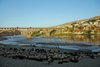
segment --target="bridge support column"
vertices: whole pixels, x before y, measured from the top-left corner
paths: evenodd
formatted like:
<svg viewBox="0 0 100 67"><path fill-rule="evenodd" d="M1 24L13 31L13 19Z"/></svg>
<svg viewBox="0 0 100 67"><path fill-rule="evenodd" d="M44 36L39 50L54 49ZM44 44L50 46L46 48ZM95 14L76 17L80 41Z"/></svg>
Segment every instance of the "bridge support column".
<svg viewBox="0 0 100 67"><path fill-rule="evenodd" d="M46 37L50 37L50 33L46 33Z"/></svg>
<svg viewBox="0 0 100 67"><path fill-rule="evenodd" d="M31 35L27 35L27 39L30 39L31 37Z"/></svg>

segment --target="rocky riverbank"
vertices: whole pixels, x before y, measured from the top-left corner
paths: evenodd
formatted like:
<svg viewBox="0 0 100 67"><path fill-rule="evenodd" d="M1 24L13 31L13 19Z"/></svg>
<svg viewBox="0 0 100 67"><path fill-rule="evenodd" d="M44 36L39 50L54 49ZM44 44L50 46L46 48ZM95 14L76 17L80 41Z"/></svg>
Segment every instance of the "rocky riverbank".
<svg viewBox="0 0 100 67"><path fill-rule="evenodd" d="M63 49L57 48L41 47L21 46L11 45L7 45L1 44L5 46L4 47L0 47L0 53L1 53L0 56L1 54L0 59L0 67L81 67L79 66L84 67L100 67L100 53L98 52L99 53L94 53L89 50L77 50ZM49 61L49 59L53 59L53 61L50 60L51 61L49 64L48 60ZM1 52L3 52L4 50L4 53ZM62 57L57 57L60 56Z"/></svg>

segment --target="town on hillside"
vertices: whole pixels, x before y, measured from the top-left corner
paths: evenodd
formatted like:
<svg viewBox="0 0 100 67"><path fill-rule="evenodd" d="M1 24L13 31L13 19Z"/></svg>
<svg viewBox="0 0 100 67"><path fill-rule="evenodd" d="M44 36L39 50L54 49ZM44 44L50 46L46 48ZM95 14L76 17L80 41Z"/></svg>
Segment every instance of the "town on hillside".
<svg viewBox="0 0 100 67"><path fill-rule="evenodd" d="M73 22L60 25L54 27L57 28L64 28L67 30L64 30L60 33L64 33L62 34L66 33L70 34L68 33L75 34L100 34L100 16L96 16L98 17L95 17L85 20ZM56 34L57 34L57 33L56 32Z"/></svg>

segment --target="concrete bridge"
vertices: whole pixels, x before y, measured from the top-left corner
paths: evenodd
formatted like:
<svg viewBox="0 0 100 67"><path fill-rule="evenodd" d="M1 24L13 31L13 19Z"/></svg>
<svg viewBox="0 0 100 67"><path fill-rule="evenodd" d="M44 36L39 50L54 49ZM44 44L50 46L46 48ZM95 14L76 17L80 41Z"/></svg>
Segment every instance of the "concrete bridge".
<svg viewBox="0 0 100 67"><path fill-rule="evenodd" d="M17 28L12 28L4 27L6 28L2 27L4 28L0 28L1 31L0 32L1 33L5 31L9 31L10 30L15 31L15 30L19 31L27 36L27 38L31 38L31 34L35 31L37 31L42 30L46 35L46 37L50 37L50 35L51 31L56 30L56 33L58 33L62 32L66 30L66 28L31 28L33 27L28 28L24 28L20 27L22 28L16 27Z"/></svg>

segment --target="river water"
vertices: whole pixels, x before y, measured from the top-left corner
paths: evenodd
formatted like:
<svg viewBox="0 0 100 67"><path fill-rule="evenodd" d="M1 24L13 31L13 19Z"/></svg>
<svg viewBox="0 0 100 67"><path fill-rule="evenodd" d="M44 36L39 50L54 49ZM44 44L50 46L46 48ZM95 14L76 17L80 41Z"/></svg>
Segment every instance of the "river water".
<svg viewBox="0 0 100 67"><path fill-rule="evenodd" d="M41 36L36 37L32 36L31 39L27 39L27 37L25 36L2 36L2 38L9 38L6 40L0 41L0 43L8 44L9 46L9 44L14 45L29 45L27 44L31 45L30 44L32 45L46 47L58 47L58 45L54 45L44 44L35 44L40 42L51 43L68 43L77 44L81 44L94 45L92 46L81 46L67 45L59 45L59 48L66 49L74 49L72 50L86 49L92 50L93 52L97 51L96 52L100 51L100 35L95 35L85 36L81 35L71 36L67 35L69 36L58 36L52 37L54 36L49 37Z"/></svg>

